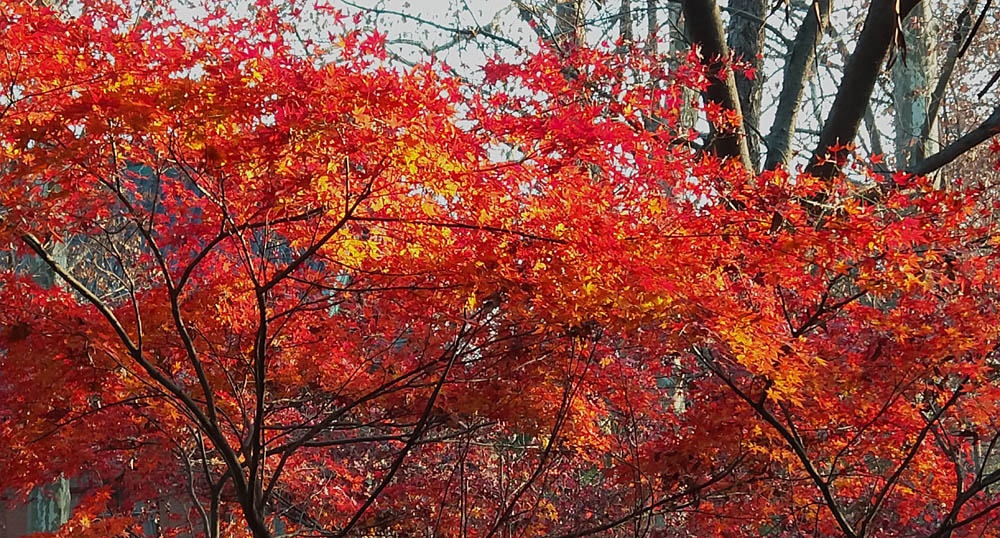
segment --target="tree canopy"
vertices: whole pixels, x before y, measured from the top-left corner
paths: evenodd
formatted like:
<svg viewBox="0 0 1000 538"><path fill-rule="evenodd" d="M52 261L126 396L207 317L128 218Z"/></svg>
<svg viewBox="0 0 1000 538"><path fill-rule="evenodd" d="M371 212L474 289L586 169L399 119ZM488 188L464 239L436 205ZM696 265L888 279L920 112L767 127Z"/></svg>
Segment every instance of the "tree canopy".
<svg viewBox="0 0 1000 538"><path fill-rule="evenodd" d="M993 203L974 182L942 190L922 175L884 172L877 157L855 154L852 136L833 133L803 170L753 169L734 83L748 68L702 43L674 70L657 51L573 45L490 59L476 88L431 61L404 69L387 59L381 34L358 31L353 17L320 5L309 12L340 25L331 46L296 37L303 9L266 1L191 18L162 5L86 0L69 10L20 1L1 1L0 240L11 249L0 282L0 474L18 496L61 476L79 480L86 494L57 536L136 536L155 511L163 535L233 536L757 536L932 537L997 536L1000 499L997 253ZM706 121L707 139L681 117L693 106ZM714 2L689 2L684 9L714 8Z"/></svg>

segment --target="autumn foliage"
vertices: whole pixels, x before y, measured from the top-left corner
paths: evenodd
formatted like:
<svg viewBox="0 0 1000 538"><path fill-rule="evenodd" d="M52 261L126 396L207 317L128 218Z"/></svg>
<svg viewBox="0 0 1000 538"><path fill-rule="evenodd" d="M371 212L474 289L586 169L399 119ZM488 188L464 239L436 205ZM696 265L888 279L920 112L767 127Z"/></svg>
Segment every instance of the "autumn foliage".
<svg viewBox="0 0 1000 538"><path fill-rule="evenodd" d="M0 3L0 152L0 240L12 250L0 281L0 472L2 486L21 495L61 475L90 487L62 536L135 535L153 506L172 505L161 532L212 536L578 536L999 536L993 510L1000 501L997 255L992 206L972 189L935 190L925 178L876 173L862 158L850 158L840 176L825 181L779 169L755 175L701 147L698 136L679 122L685 87L703 89L710 81L695 52L685 68L665 73L662 59L610 50L549 51L489 62L475 87L431 63L400 71L381 55L380 37L351 31L352 20L330 9L318 11L341 26L331 46L293 39L298 11L260 1L243 15L218 10L191 22L161 6L134 13L118 2L91 0L68 12L14 0ZM708 107L717 132L733 124L726 111ZM39 267L58 277L47 287Z"/></svg>

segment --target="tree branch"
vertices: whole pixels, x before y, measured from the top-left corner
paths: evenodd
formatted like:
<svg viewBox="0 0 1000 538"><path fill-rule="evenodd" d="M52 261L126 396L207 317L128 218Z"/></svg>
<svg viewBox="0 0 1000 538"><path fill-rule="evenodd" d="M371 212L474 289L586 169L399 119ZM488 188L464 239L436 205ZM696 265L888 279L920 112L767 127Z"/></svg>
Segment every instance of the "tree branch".
<svg viewBox="0 0 1000 538"><path fill-rule="evenodd" d="M1000 106L997 106L986 120L974 129L934 154L913 166L908 172L917 175L927 175L950 163L965 153L994 136L1000 133Z"/></svg>
<svg viewBox="0 0 1000 538"><path fill-rule="evenodd" d="M753 70L758 72L763 68L762 51L764 46L765 8L765 0L730 0L729 10L738 16L731 18L728 26L727 43L734 56L749 65ZM761 136L758 129L761 110L761 95L764 79L760 76L750 77L742 75L734 79L743 118L744 134L747 141L749 158L755 172L760 164L760 146Z"/></svg>
<svg viewBox="0 0 1000 538"><path fill-rule="evenodd" d="M923 441L942 415L965 393L960 384L946 403L928 419L904 458L893 473L887 480L876 496L872 505L865 515L859 530L859 536L863 536L865 532L881 508L888 494L895 486L899 478L908 467L919 451Z"/></svg>
<svg viewBox="0 0 1000 538"><path fill-rule="evenodd" d="M860 535L854 531L833 495L830 485L822 477L809 458L805 448L799 441L796 435L765 407L763 401L759 402L736 386L735 382L711 364L712 358L702 353L707 353L697 350L695 352L710 371L723 381L733 392L747 403L757 414L762 419L778 432L792 450L815 485L819 489L827 507L830 511L844 535L849 538L855 538Z"/></svg>
<svg viewBox="0 0 1000 538"><path fill-rule="evenodd" d="M208 435L221 454L227 466L232 472L234 486L248 524L255 537L269 537L270 533L248 496L247 482L241 472L241 466L238 458L222 433L205 414L190 395L185 392L145 357L107 304L105 303L57 262L32 234L22 234L21 239L57 274L99 311L111 326L133 359L158 383L181 401L186 409L191 413L201 429Z"/></svg>
<svg viewBox="0 0 1000 538"><path fill-rule="evenodd" d="M961 12L958 18L958 25L953 36L953 41L948 51L945 63L930 98L926 118L919 134L919 140L924 141L929 139L933 128L936 122L945 91L953 73L958 60L965 51L965 47L960 48L962 41L972 37L970 33L971 25L970 11L974 6L976 0L967 0L966 6Z"/></svg>
<svg viewBox="0 0 1000 538"><path fill-rule="evenodd" d="M556 538L579 538L599 533L613 529L625 523L668 504L697 493L713 485L732 473L745 458L741 456L730 465L704 482L693 485L679 492L642 507L636 509L616 519L594 527L556 536Z"/></svg>
<svg viewBox="0 0 1000 538"><path fill-rule="evenodd" d="M450 371L460 354L461 341L465 333L464 327L459 333L450 351L451 356L444 370L434 388L426 404L422 415L406 444L397 456L382 480L341 531L337 534L337 538L342 538L347 535L390 482L401 466L407 455L417 443L425 430L437 399Z"/></svg>

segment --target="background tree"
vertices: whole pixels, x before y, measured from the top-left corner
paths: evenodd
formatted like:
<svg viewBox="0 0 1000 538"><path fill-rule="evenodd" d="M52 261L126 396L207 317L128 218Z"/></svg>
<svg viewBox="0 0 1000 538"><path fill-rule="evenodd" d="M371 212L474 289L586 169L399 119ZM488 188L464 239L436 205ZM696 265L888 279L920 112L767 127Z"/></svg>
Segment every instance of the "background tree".
<svg viewBox="0 0 1000 538"><path fill-rule="evenodd" d="M369 15L369 23L389 32L389 52L406 57L413 40L394 41L395 32L424 27L424 48L446 58L468 56L473 45L482 55L507 54L514 48L532 48L534 39L559 42L569 23L577 26L573 33L592 46L604 41L639 39L641 28L646 46L665 41L668 50L686 50L693 44L701 45L707 62L723 44L751 69L752 79L738 74L731 83L739 97L744 118L742 132L751 155L768 155L767 159L752 157L758 168L771 169L780 164L799 165L824 152L835 142L864 144L872 154L886 153L889 166L895 166L897 146L937 144L948 151L927 153L912 163L915 172L929 173L963 155L972 160L978 153L968 151L988 138L994 126L990 116L994 84L988 81L1000 69L989 42L996 15L990 3L960 2L935 5L923 2L902 2L897 13L893 2L850 3L743 0L719 3L720 25L701 25L716 6L715 0L668 2L652 0L639 9L630 2L519 2L473 17L474 9L459 3L449 13L419 14L400 5L344 3ZM959 127L935 137L932 128L951 114L976 109ZM420 23L428 18L441 22L435 27ZM681 17L684 9L701 16ZM696 19L699 24L693 29L687 22ZM767 104L756 111L758 100ZM578 13L561 18L558 13ZM465 39L448 39L461 34Z"/></svg>

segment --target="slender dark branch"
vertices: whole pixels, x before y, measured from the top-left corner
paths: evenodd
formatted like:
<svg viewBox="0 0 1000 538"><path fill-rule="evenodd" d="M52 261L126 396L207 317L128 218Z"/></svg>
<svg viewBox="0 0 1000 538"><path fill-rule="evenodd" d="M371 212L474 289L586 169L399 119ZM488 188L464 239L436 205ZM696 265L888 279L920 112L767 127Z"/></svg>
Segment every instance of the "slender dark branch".
<svg viewBox="0 0 1000 538"><path fill-rule="evenodd" d="M450 371L460 354L460 349L465 332L464 326L459 332L450 350L450 357L446 366L427 401L422 415L405 445L401 450L381 481L341 531L337 534L337 538L342 538L348 534L391 481L402 465L406 457L416 444L425 430L431 415L437 399Z"/></svg>
<svg viewBox="0 0 1000 538"><path fill-rule="evenodd" d="M948 50L946 59L929 101L926 117L920 130L919 140L924 141L930 138L932 129L936 123L939 110L944 98L945 91L953 73L958 60L964 53L974 33L982 21L982 16L970 32L970 10L977 0L967 0L967 4L958 17L957 26L953 36L953 41ZM961 41L968 36L964 46L959 49ZM991 0L987 4L988 7Z"/></svg>
<svg viewBox="0 0 1000 538"><path fill-rule="evenodd" d="M140 354L139 348L134 342L124 327L106 304L92 292L81 282L72 275L55 260L38 240L32 234L22 234L21 239L25 243L57 274L67 282L75 291L81 295L99 311L112 327L125 347L131 355L135 356Z"/></svg>
<svg viewBox="0 0 1000 538"><path fill-rule="evenodd" d="M768 30L772 36L783 43L788 47L792 47L794 42L793 40L785 36L782 30L766 22L766 20L760 16L749 12L743 9L735 8L730 6L720 7L720 10L731 14L735 16L752 22Z"/></svg>
<svg viewBox="0 0 1000 538"><path fill-rule="evenodd" d="M992 0L986 0L984 6L960 50L958 53L959 58L963 56L974 39L986 16L992 3Z"/></svg>
<svg viewBox="0 0 1000 538"><path fill-rule="evenodd" d="M314 440L304 442L300 446L304 448L322 448L388 441L408 441L412 435L404 434L394 435L375 435L371 436L336 439ZM495 422L486 422L479 424L475 424L457 432L421 440L416 444L421 445L438 443L449 441L483 428L495 425ZM271 454L283 453L291 449L291 444L279 447L270 451Z"/></svg>
<svg viewBox="0 0 1000 538"><path fill-rule="evenodd" d="M830 487L817 470L810 459L805 449L794 434L765 407L764 402L759 402L746 393L736 385L734 381L712 364L712 357L707 355L707 350L695 351L708 369L719 378L738 396L746 402L755 411L757 415L777 431L790 447L815 485L819 490L824 499L825 503L844 535L849 538L856 538L860 536L851 526L836 500Z"/></svg>
<svg viewBox="0 0 1000 538"><path fill-rule="evenodd" d="M1000 432L996 432L992 437L983 455L983 459L977 470L976 475L977 480L984 475L985 469L998 440L1000 440Z"/></svg>
<svg viewBox="0 0 1000 538"><path fill-rule="evenodd" d="M246 230L250 230L282 224L302 221L320 215L324 209L316 208L294 216L277 219L269 222L249 222L238 226L234 229L226 230L222 231L206 244L185 268L181 276L177 281L176 288L180 293L198 265L220 242L230 237L235 233Z"/></svg>
<svg viewBox="0 0 1000 538"><path fill-rule="evenodd" d="M902 395L905 385L903 381L899 381L896 385L888 398L876 414L863 425L855 431L854 435L847 441L835 455L830 464L830 469L827 475L826 483L832 484L835 474L836 467L841 457L849 450L865 431L881 418Z"/></svg>
<svg viewBox="0 0 1000 538"><path fill-rule="evenodd" d="M101 405L98 407L88 410L66 420L58 423L51 429L40 435L30 440L29 443L36 443L50 436L66 426L84 419L89 416L100 412L112 407L131 404L138 401L147 399L160 398L164 396L162 393L150 395L143 395L131 397Z"/></svg>
<svg viewBox="0 0 1000 538"><path fill-rule="evenodd" d="M195 349L193 341L181 314L178 295L169 268L166 258L152 234L143 224L143 220L134 205L122 191L119 179L120 175L115 174L115 184L84 166L85 170L96 178L109 189L128 211L130 218L152 254L158 265L171 302L171 312L177 330L188 357L194 369L205 397L207 416L213 425L217 425L218 420L213 389L209 383L200 359ZM141 338L141 326L137 329L138 355L142 354ZM112 154L117 162L117 152L112 142Z"/></svg>
<svg viewBox="0 0 1000 538"><path fill-rule="evenodd" d="M289 457L297 450L313 439L318 434L330 426L338 419L354 408L362 404L373 400L389 391L390 388L401 382L416 376L441 361L449 357L446 352L442 356L424 365L416 367L389 380L343 407L329 414L317 423L310 426L302 426L295 429L309 429L296 440L269 449L272 454L281 454L281 458L272 472L270 480L262 496L265 504L275 487Z"/></svg>
<svg viewBox="0 0 1000 538"><path fill-rule="evenodd" d="M542 236L535 234L513 230L501 227L467 224L468 223L433 221L413 220L383 217L370 217L352 216L349 220L363 222L395 222L420 226L440 227L449 228L487 231L490 232L517 236L529 239L559 244L566 244L567 241L555 238Z"/></svg>
<svg viewBox="0 0 1000 538"><path fill-rule="evenodd" d="M679 492L642 507L636 509L618 518L597 526L556 536L556 538L580 538L604 532L610 530L662 507L689 496L696 494L717 483L733 472L746 456L740 456L730 465L704 482L693 485Z"/></svg>
<svg viewBox="0 0 1000 538"><path fill-rule="evenodd" d="M1000 133L1000 106L996 106L990 116L974 129L934 154L910 168L908 172L917 175L927 175L941 168L980 144Z"/></svg>
<svg viewBox="0 0 1000 538"><path fill-rule="evenodd" d="M191 396L184 391L144 356L110 308L81 282L60 265L45 249L39 241L31 234L22 234L21 239L57 274L99 311L115 332L133 359L158 383L182 402L185 408L191 413L201 429L210 437L217 450L219 450L227 466L232 471L233 483L244 510L244 515L255 536L270 536L269 531L251 504L247 504L248 492L246 480L240 471L241 467L238 458L222 433L204 413Z"/></svg>
<svg viewBox="0 0 1000 538"><path fill-rule="evenodd" d="M952 531L969 524L987 515L1000 507L1000 501L993 503L976 513L961 520L956 520L964 505L980 492L1000 481L1000 470L996 470L981 478L977 478L969 488L956 498L949 513L945 516L942 525L935 531L925 538L946 538L951 536Z"/></svg>
<svg viewBox="0 0 1000 538"><path fill-rule="evenodd" d="M497 34L484 27L478 26L474 28L460 28L447 26L411 14L393 10L362 6L345 0L341 0L344 4L363 11L377 15L390 15L399 17L406 21L410 21L429 26L453 34L457 37L464 37L472 39L480 35L496 41L513 47L519 51L524 48L513 40Z"/></svg>
<svg viewBox="0 0 1000 538"><path fill-rule="evenodd" d="M873 503L866 513L859 528L859 535L863 536L866 530L880 510L888 494L895 486L899 478L908 467L918 452L923 441L940 418L965 393L962 389L963 380L946 403L929 418L903 459L875 497Z"/></svg>
<svg viewBox="0 0 1000 538"><path fill-rule="evenodd" d="M197 494L194 482L194 471L187 451L181 446L179 446L180 457L185 469L187 492L199 515L202 521L206 536L211 536L211 525L209 515Z"/></svg>
<svg viewBox="0 0 1000 538"><path fill-rule="evenodd" d="M783 315L785 319L788 326L790 332L794 333L796 329L792 320L785 301L784 294L780 285L776 286L776 292L778 296Z"/></svg>
<svg viewBox="0 0 1000 538"><path fill-rule="evenodd" d="M583 380L593 356L591 351L579 384L574 384L571 371L570 378L565 382L561 403L554 422L549 434L548 440L535 468L527 481L522 484L514 494L510 500L505 502L503 510L497 516L489 532L485 537L490 538L496 534L500 527L510 516L519 500L527 491L530 486L542 475L552 450L555 445L563 425L568 418L571 404Z"/></svg>
<svg viewBox="0 0 1000 538"><path fill-rule="evenodd" d="M370 194L374 178L372 178L361 193L357 195L354 201L347 204L341 217L332 227L311 246L289 263L269 280L260 285L259 293L265 294L269 291L283 279L292 273L300 266L307 261L335 235L340 232L350 219L357 208Z"/></svg>

